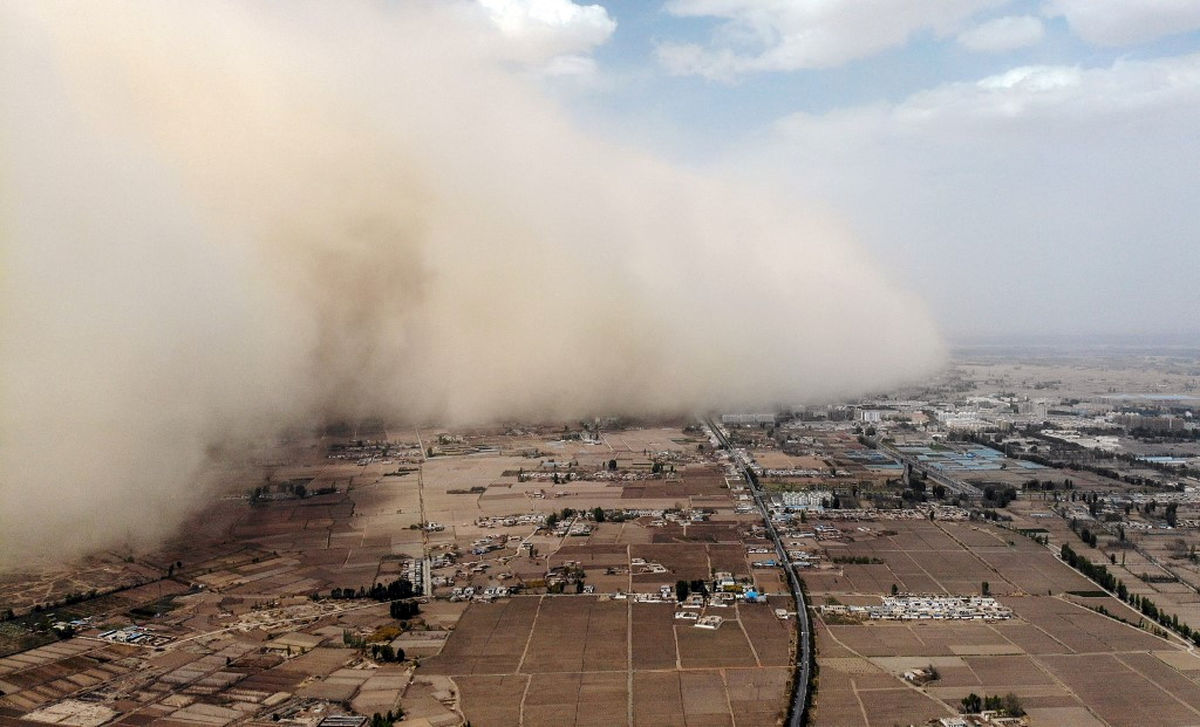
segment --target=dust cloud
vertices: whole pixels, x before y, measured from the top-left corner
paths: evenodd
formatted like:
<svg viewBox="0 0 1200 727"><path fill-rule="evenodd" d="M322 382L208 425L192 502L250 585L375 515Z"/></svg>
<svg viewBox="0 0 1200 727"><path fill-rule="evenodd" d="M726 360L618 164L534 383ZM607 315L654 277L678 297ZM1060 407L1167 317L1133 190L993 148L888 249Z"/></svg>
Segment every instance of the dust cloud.
<svg viewBox="0 0 1200 727"><path fill-rule="evenodd" d="M747 188L584 133L526 76L505 67L505 54L463 4L156 2L5 2L0 18L0 565L154 540L170 533L208 493L196 480L215 446L247 441L293 426L347 416L446 423L618 413L680 413L814 401L895 384L939 365L943 346L920 301L889 282L839 226L775 190Z"/></svg>

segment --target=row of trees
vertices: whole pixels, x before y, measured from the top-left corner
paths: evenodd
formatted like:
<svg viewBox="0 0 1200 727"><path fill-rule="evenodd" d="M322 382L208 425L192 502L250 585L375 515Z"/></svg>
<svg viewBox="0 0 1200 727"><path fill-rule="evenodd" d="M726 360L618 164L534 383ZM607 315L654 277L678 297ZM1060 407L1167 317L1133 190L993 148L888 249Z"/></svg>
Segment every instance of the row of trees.
<svg viewBox="0 0 1200 727"><path fill-rule="evenodd" d="M1106 590L1117 593L1124 601L1128 592L1123 583L1107 570L1105 565L1092 563L1088 558L1076 553L1068 544L1064 543L1060 549L1060 555L1063 561Z"/></svg>
<svg viewBox="0 0 1200 727"><path fill-rule="evenodd" d="M551 513L545 517L545 527L552 528L561 521L569 519L578 515L587 517L588 516L597 523L601 523L610 520L617 522L623 521L625 517L623 513L619 512L610 515L601 507L597 506L588 511L577 511L571 508L563 508L560 513Z"/></svg>
<svg viewBox="0 0 1200 727"><path fill-rule="evenodd" d="M961 700L961 711L966 714L975 714L985 711L1001 711L1012 717L1019 717L1025 714L1018 698L1014 693L1010 692L1003 696L995 695L981 697L973 692Z"/></svg>
<svg viewBox="0 0 1200 727"><path fill-rule="evenodd" d="M1023 483L1022 488L1028 491L1055 491L1059 489L1070 490L1074 490L1074 484L1072 480L1068 478L1063 480L1061 484L1048 479L1043 481L1034 478Z"/></svg>
<svg viewBox="0 0 1200 727"><path fill-rule="evenodd" d="M1150 598L1133 593L1102 564L1095 564L1086 558L1074 552L1065 542L1060 549L1062 560L1105 589L1116 594L1118 598L1136 609L1148 619L1174 632L1200 647L1200 630L1195 630L1179 620L1177 615L1165 613Z"/></svg>
<svg viewBox="0 0 1200 727"><path fill-rule="evenodd" d="M1087 471L1135 486L1146 487L1162 487L1164 483L1155 479L1131 473L1120 472L1116 468L1095 463L1096 454L1077 445L1065 443L1040 434L1046 424L1026 426L1022 431L1024 435L1042 440L1049 445L1048 456L1037 452L1010 452L1009 456L1049 467L1065 468L1074 471ZM1104 459L1147 467L1176 476L1181 475L1200 476L1200 470L1190 467L1176 467L1163 463L1139 461L1136 454L1125 452L1107 454ZM1002 439L992 439L985 435L968 434L963 439L987 446L1002 452L1006 451Z"/></svg>
<svg viewBox="0 0 1200 727"><path fill-rule="evenodd" d="M361 586L357 589L351 588L332 588L329 597L333 599L344 599L369 598L378 601L389 601L412 598L416 595L415 587L407 578L399 578L386 585L376 582L369 589Z"/></svg>

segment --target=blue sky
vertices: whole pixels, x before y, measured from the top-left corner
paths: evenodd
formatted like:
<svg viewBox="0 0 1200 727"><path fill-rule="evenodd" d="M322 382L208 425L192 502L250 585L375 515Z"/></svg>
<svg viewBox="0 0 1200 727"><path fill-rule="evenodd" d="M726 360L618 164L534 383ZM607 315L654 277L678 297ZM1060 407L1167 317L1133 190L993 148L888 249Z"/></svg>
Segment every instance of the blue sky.
<svg viewBox="0 0 1200 727"><path fill-rule="evenodd" d="M1195 0L897 0L869 3L858 0L615 0L595 5L554 0L479 0L513 43L547 44L531 27L559 29L555 53L527 53L521 58L582 124L608 136L697 167L722 169L772 187L787 186L801 202L835 209L865 247L906 286L921 293L947 333L1200 333L1200 288L1194 284L1200 267L1200 36L1200 3Z"/></svg>
<svg viewBox="0 0 1200 727"><path fill-rule="evenodd" d="M899 102L911 94L949 82L970 82L1020 66L1051 65L1109 66L1118 59L1154 59L1200 51L1200 9L1191 12L1196 28L1157 36L1148 41L1089 43L1073 31L1065 17L1046 16L1048 2L959 3L984 7L953 27L965 32L988 21L1012 17L1037 18L1045 35L1039 40L1014 49L983 52L966 48L955 39L960 32L917 26L901 41L874 52L863 52L845 62L816 67L744 72L716 80L693 73L673 71L655 54L658 46L687 43L721 45L713 42L731 22L715 16L680 16L671 12L669 3L632 0L617 0L589 6L600 8L616 24L612 34L588 54L596 64L575 103L627 117L659 116L698 140L690 153L697 157L767 127L778 118L795 112L824 113L841 108L879 102ZM891 4L938 7L936 2ZM721 4L731 6L756 4L751 0ZM801 1L764 4L805 6ZM1153 13L1154 2L1147 2L1145 13ZM539 5L535 2L508 5Z"/></svg>

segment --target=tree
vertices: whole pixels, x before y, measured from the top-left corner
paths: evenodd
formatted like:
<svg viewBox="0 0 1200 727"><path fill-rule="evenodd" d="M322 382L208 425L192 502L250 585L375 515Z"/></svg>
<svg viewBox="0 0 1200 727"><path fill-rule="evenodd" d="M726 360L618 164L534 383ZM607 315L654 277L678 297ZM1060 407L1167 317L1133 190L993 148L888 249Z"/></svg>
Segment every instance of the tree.
<svg viewBox="0 0 1200 727"><path fill-rule="evenodd" d="M893 583L891 586L891 595L895 596L896 595L898 594L898 588L897 584Z"/></svg>
<svg viewBox="0 0 1200 727"><path fill-rule="evenodd" d="M968 714L975 714L981 712L983 707L982 700L977 694L972 692L961 700L961 712Z"/></svg>
<svg viewBox="0 0 1200 727"><path fill-rule="evenodd" d="M988 581L982 581L981 586L981 593L984 597L990 595L990 585Z"/></svg>
<svg viewBox="0 0 1200 727"><path fill-rule="evenodd" d="M688 582L685 580L678 580L675 586L677 601L681 602L687 599L690 588Z"/></svg>
<svg viewBox="0 0 1200 727"><path fill-rule="evenodd" d="M391 618L399 620L405 620L410 619L417 615L420 611L419 604L414 600L399 600L391 603L389 608Z"/></svg>
<svg viewBox="0 0 1200 727"><path fill-rule="evenodd" d="M604 511L602 507L596 506L592 512L594 520L598 523L605 521L605 515Z"/></svg>

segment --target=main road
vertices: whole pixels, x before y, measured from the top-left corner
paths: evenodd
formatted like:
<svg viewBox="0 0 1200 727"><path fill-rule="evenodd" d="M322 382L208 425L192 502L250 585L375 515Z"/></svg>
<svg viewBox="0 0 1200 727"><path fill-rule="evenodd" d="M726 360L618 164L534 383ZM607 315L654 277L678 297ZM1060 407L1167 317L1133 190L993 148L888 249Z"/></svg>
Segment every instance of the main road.
<svg viewBox="0 0 1200 727"><path fill-rule="evenodd" d="M776 548L777 556L787 575L788 586L794 601L797 621L798 645L792 695L786 724L790 727L805 725L811 679L811 667L813 659L813 639L810 620L804 593L797 575L763 498L757 478L743 457L731 445L725 433L710 417L706 422L713 435L729 454L732 461L742 474L763 517L766 529Z"/></svg>
<svg viewBox="0 0 1200 727"><path fill-rule="evenodd" d="M970 484L939 472L933 467L901 451L892 445L882 442L882 437L872 440L878 449L899 463L911 467L913 471L926 473L927 477L944 486L947 490L956 495L963 495L969 498L979 498L983 497L983 492L976 487Z"/></svg>

